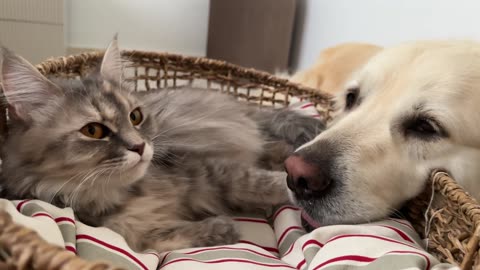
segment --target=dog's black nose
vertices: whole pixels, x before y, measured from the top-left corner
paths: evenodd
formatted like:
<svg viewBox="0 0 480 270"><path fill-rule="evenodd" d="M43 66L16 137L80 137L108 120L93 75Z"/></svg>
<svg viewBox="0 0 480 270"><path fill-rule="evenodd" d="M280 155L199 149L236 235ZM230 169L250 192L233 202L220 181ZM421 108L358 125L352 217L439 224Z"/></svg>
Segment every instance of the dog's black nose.
<svg viewBox="0 0 480 270"><path fill-rule="evenodd" d="M318 195L328 187L331 182L330 178L323 174L320 168L304 160L305 159L298 155L293 155L286 159L285 164L285 168L288 175L287 180L287 184L289 189L295 192L296 196L307 197Z"/></svg>

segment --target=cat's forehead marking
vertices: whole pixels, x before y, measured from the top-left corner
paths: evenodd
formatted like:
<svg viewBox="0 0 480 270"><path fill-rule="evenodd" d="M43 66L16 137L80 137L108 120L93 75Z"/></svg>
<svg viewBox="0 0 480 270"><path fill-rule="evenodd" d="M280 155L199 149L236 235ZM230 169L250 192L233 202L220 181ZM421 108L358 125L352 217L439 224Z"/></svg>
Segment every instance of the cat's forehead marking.
<svg viewBox="0 0 480 270"><path fill-rule="evenodd" d="M108 120L114 119L117 113L118 109L114 108L114 107L107 104L106 105L101 107L101 113L103 118L110 119Z"/></svg>
<svg viewBox="0 0 480 270"><path fill-rule="evenodd" d="M120 94L121 93L116 92L112 92L113 96L114 95L118 102L122 104L125 108L129 109L133 106L131 101L125 96Z"/></svg>
<svg viewBox="0 0 480 270"><path fill-rule="evenodd" d="M101 91L103 92L92 101L92 105L93 104L102 121L113 123L120 121L123 121L125 117L128 117L129 113L133 108L133 101L131 101L126 97L126 93L118 91Z"/></svg>
<svg viewBox="0 0 480 270"><path fill-rule="evenodd" d="M87 119L91 119L95 121L100 121L101 119L98 109L94 106L95 107L90 106L86 106L84 109L86 114L87 115L85 115Z"/></svg>

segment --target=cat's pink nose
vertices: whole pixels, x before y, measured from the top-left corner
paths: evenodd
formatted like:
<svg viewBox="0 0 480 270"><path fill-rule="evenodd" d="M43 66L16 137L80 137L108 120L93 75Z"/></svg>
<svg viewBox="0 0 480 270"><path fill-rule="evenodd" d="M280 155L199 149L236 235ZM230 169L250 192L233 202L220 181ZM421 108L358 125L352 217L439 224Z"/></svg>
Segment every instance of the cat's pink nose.
<svg viewBox="0 0 480 270"><path fill-rule="evenodd" d="M128 148L126 148L130 151L138 153L141 157L142 156L144 151L145 146L145 142L144 142L140 144L136 144Z"/></svg>

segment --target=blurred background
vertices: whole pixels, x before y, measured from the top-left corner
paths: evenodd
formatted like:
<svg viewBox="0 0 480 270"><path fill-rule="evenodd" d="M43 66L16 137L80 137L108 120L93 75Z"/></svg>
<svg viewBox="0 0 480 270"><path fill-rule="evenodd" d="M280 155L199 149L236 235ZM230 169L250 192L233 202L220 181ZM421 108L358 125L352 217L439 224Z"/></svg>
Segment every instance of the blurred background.
<svg viewBox="0 0 480 270"><path fill-rule="evenodd" d="M150 50L221 59L245 66L273 72L279 70L295 71L312 65L321 50L339 43L353 41L367 42L385 46L408 40L440 38L475 39L480 37L480 2L472 0L446 1L424 0L383 1L379 0L219 0L0 0L0 42L16 51L35 63L50 57L81 52L85 50L105 48L114 33L119 33L120 45L126 49Z"/></svg>

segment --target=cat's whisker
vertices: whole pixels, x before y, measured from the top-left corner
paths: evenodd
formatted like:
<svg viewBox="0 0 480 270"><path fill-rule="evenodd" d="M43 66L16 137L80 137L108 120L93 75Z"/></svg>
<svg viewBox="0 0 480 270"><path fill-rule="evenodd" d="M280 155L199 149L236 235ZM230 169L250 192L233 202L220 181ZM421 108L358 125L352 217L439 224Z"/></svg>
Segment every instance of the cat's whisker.
<svg viewBox="0 0 480 270"><path fill-rule="evenodd" d="M97 177L95 176L100 173L104 170L110 166L98 166L86 172L84 177L80 182L78 186L74 189L70 196L70 205L74 210L74 203L81 190L81 187L93 177Z"/></svg>
<svg viewBox="0 0 480 270"><path fill-rule="evenodd" d="M103 175L106 171L107 172L111 170L110 168L104 168L100 170L99 169L95 176L94 180L91 181L90 182L90 187L94 187L94 182L96 181L93 181L99 176Z"/></svg>
<svg viewBox="0 0 480 270"><path fill-rule="evenodd" d="M91 184L107 169L104 168L100 169L97 167L98 168L94 168L93 172L91 173L86 177L84 179L77 187L74 191L74 193L72 196L72 203L71 207L75 210L75 202L81 190L81 187L89 181L91 180L92 183Z"/></svg>
<svg viewBox="0 0 480 270"><path fill-rule="evenodd" d="M125 158L123 157L119 157L121 158L118 158L107 160L103 162L101 162L99 166L103 166L118 165L124 162Z"/></svg>
<svg viewBox="0 0 480 270"><path fill-rule="evenodd" d="M395 208L388 207L388 211L392 212L391 213L391 215L395 215L397 217L404 219L406 219L405 215L399 210Z"/></svg>
<svg viewBox="0 0 480 270"><path fill-rule="evenodd" d="M170 165L166 162L173 163L174 163L174 164L179 166L183 164L179 161L175 159L170 159L164 160L166 159L162 156L158 156L157 158L154 158L154 160L162 165L166 166Z"/></svg>
<svg viewBox="0 0 480 270"><path fill-rule="evenodd" d="M87 181L88 181L89 177L91 177L92 173L94 172L96 168L94 168L90 170L86 175L80 182L70 195L69 204L70 207L75 210L74 205L75 198L79 190L83 184Z"/></svg>
<svg viewBox="0 0 480 270"><path fill-rule="evenodd" d="M153 159L160 162L164 165L166 165L168 164L163 161L165 160L169 162L174 163L177 165L182 165L182 163L178 160L182 159L182 157L172 152L167 152L167 154L163 153L163 154L154 153L154 157Z"/></svg>
<svg viewBox="0 0 480 270"><path fill-rule="evenodd" d="M54 193L49 201L49 203L52 203L55 198L58 194L65 186L76 178L82 175L83 174L85 174L85 171L82 171L78 173L71 177L60 186L58 190Z"/></svg>
<svg viewBox="0 0 480 270"><path fill-rule="evenodd" d="M115 167L111 169L106 181L105 182L102 186L103 188L101 189L105 192L102 193L106 194L105 189L105 188L110 186L110 181L112 176L115 171L116 171L117 167Z"/></svg>
<svg viewBox="0 0 480 270"><path fill-rule="evenodd" d="M175 141L171 140L173 141L156 141L153 143L154 147L157 146L163 146L167 145L171 148L179 147L194 148L202 148L213 147L228 146L228 144L215 142L216 143L204 143L186 142L181 142Z"/></svg>
<svg viewBox="0 0 480 270"><path fill-rule="evenodd" d="M104 169L101 173L97 174L97 176L91 181L90 186L96 187L97 185L96 181L100 178L99 176L103 175L110 170L110 175L112 174L113 170L109 169ZM108 177L107 180L103 182L100 182L99 186L103 187L102 188L103 191L105 186L105 182L108 181Z"/></svg>
<svg viewBox="0 0 480 270"><path fill-rule="evenodd" d="M151 140L153 141L158 138L161 137L170 138L170 137L164 134L160 133L161 134L158 134L154 136L153 136Z"/></svg>

